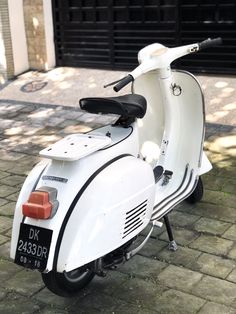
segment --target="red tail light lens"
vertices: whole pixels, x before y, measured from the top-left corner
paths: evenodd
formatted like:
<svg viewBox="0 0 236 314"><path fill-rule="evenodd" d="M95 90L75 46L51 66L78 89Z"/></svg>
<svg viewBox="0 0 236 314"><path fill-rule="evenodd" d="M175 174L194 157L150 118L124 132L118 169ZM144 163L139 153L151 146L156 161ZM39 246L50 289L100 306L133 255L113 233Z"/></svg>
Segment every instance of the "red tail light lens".
<svg viewBox="0 0 236 314"><path fill-rule="evenodd" d="M46 187L42 187L42 188L32 192L28 200L22 207L22 211L23 215L31 218L40 219L48 219L52 217L55 213L58 207L58 202L56 198L57 194L57 190L53 188Z"/></svg>

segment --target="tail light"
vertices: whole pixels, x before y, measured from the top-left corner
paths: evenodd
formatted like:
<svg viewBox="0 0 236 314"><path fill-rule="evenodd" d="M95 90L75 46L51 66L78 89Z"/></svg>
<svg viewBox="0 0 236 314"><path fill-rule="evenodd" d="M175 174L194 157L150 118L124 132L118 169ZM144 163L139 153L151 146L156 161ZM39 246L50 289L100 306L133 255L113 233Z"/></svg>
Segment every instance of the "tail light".
<svg viewBox="0 0 236 314"><path fill-rule="evenodd" d="M59 203L57 199L57 191L55 188L49 187L42 187L32 192L31 193L27 202L23 204L22 209L22 211L23 215L31 218L40 219L48 219L53 217L58 209Z"/></svg>

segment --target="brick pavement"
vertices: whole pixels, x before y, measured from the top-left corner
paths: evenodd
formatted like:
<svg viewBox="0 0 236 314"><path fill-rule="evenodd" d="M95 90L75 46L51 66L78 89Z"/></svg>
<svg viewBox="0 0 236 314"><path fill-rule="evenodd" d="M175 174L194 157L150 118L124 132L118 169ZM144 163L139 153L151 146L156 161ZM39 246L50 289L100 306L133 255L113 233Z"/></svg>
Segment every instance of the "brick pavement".
<svg viewBox="0 0 236 314"><path fill-rule="evenodd" d="M236 313L236 183L236 153L235 149L236 129L233 125L227 125L208 123L205 146L214 167L213 171L203 177L205 192L203 200L194 206L183 203L169 216L174 228L175 238L179 246L177 252L172 252L167 249L167 237L164 227L156 232L142 251L126 264L109 273L106 278L95 278L90 285L76 298L66 299L55 296L44 287L39 273L20 268L9 259L9 248L14 207L21 185L30 169L39 161L38 151L67 134L80 131L84 132L106 122L106 118L84 114L78 109L59 106L41 105L28 102L0 100L1 115L0 120L0 313L41 313L45 314L84 313L143 313L201 313Z"/></svg>

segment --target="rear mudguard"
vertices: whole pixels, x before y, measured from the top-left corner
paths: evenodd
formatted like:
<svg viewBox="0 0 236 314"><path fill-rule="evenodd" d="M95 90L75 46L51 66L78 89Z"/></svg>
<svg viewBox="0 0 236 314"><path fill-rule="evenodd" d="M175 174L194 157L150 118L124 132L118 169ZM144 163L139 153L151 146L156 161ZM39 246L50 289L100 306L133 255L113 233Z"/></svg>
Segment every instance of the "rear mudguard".
<svg viewBox="0 0 236 314"><path fill-rule="evenodd" d="M77 268L94 260L114 250L128 241L142 230L149 223L154 203L154 192L155 186L153 172L151 166L138 158L138 146L133 144L137 141L136 132L125 129L123 139L103 150L98 151L79 160L69 162L58 160L47 161L45 165L38 165L26 180L32 184L24 183L16 208L13 228L11 250L11 258L15 258L16 247L19 234L19 228L22 221L27 224L53 230L53 232L47 266L45 270L47 272L53 269L59 272L68 271ZM59 207L54 217L46 220L38 220L22 216L22 204L27 201L31 191L43 186L49 186L57 189L58 195ZM119 151L125 151L124 155L119 155ZM106 127L104 131L108 132Z"/></svg>

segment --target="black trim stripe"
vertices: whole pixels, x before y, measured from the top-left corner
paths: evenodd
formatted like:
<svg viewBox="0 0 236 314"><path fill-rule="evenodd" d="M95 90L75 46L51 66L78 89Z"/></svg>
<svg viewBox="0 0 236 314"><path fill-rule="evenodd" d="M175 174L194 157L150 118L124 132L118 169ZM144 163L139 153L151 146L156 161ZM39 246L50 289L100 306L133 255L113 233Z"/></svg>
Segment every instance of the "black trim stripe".
<svg viewBox="0 0 236 314"><path fill-rule="evenodd" d="M170 199L173 199L173 196L181 189L185 182L187 176L189 165L186 165L185 172L181 183L179 187L171 194L165 198L159 203L155 206L154 205L154 209L155 211L153 212L152 216L157 212L159 211L160 204L161 206L162 204ZM155 210L156 208L157 208L159 209ZM162 205L161 209L163 207Z"/></svg>
<svg viewBox="0 0 236 314"><path fill-rule="evenodd" d="M182 191L172 199L170 200L164 205L156 211L156 216L159 211L160 211L166 206L172 202L173 200L178 199L178 197L186 191L189 187L192 181L193 173L193 169L190 174L190 176L187 184L183 191ZM154 213L152 214L151 219L152 220L160 219L161 218L169 212L170 212L173 207L174 207L183 200L186 199L189 194L189 192L187 195L180 199L176 202L166 211L157 218ZM195 181L194 184L195 186ZM192 189L191 190L192 192Z"/></svg>
<svg viewBox="0 0 236 314"><path fill-rule="evenodd" d="M90 184L96 177L102 171L113 163L120 159L126 157L131 156L133 155L127 154L123 154L121 155L116 157L106 163L94 172L88 179L79 191L72 202L66 214L61 226L58 237L55 249L53 264L53 270L56 271L57 269L57 265L59 253L64 233L66 226L73 211L77 203L81 197L84 192Z"/></svg>

